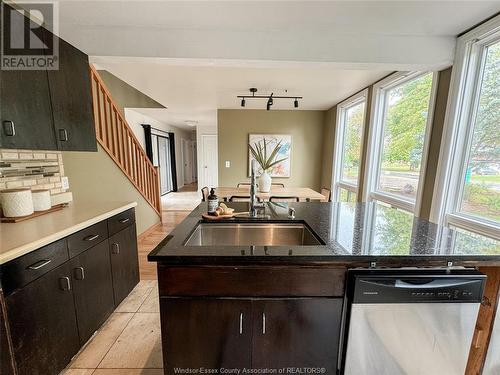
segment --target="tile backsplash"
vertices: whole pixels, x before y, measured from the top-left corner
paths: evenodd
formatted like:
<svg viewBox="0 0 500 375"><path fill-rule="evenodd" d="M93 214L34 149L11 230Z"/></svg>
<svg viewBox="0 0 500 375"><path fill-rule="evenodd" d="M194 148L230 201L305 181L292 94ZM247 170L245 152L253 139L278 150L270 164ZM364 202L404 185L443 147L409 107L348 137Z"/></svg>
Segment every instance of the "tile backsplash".
<svg viewBox="0 0 500 375"><path fill-rule="evenodd" d="M64 169L62 155L59 151L22 150L0 149L0 190L23 187L29 187L33 189L49 189L52 195L67 191L62 187L62 181L61 179L64 175Z"/></svg>

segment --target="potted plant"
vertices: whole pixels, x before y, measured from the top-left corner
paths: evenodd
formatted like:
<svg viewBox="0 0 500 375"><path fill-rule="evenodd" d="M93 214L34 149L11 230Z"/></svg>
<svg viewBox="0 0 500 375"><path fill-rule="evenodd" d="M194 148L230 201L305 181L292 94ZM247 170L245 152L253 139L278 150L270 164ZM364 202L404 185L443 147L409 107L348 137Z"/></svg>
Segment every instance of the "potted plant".
<svg viewBox="0 0 500 375"><path fill-rule="evenodd" d="M253 145L249 143L249 149L252 155L259 165L262 170L262 172L259 178L259 188L260 192L266 193L270 191L271 185L272 180L270 175L272 167L287 159L288 158L284 158L276 160L277 155L281 148L281 141L278 142L270 152L268 157L268 147L272 141L266 141L265 137L263 141L255 142Z"/></svg>

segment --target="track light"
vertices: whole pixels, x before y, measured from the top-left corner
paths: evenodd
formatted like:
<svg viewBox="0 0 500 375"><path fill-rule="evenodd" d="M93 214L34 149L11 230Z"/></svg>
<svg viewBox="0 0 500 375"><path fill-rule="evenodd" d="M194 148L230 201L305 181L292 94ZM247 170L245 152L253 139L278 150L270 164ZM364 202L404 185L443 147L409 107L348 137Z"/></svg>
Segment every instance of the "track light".
<svg viewBox="0 0 500 375"><path fill-rule="evenodd" d="M241 99L241 108L246 106L246 99L267 99L266 110L270 110L274 103L274 99L294 99L294 108L298 108L299 106L298 100L304 98L301 96L274 96L274 92L269 95L255 95L258 90L255 88L249 88L251 95L239 95L236 97ZM285 89L285 94L287 91Z"/></svg>

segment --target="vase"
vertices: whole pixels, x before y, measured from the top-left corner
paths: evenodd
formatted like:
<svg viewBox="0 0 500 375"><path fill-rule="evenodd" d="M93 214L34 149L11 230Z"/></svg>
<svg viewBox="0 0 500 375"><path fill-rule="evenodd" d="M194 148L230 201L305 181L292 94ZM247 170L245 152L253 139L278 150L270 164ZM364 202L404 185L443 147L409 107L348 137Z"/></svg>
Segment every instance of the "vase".
<svg viewBox="0 0 500 375"><path fill-rule="evenodd" d="M259 180L259 191L263 193L267 193L269 192L271 188L271 184L272 180L268 172L266 171L265 171L260 175Z"/></svg>

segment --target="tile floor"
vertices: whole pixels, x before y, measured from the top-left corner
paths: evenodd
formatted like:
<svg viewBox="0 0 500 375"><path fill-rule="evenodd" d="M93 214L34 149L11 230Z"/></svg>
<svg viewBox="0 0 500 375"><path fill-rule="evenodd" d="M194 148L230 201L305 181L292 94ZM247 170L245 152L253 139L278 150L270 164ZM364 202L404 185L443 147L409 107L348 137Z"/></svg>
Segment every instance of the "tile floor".
<svg viewBox="0 0 500 375"><path fill-rule="evenodd" d="M75 357L61 375L163 375L162 360L158 292L157 282L153 280L142 280L119 306L111 316Z"/></svg>

